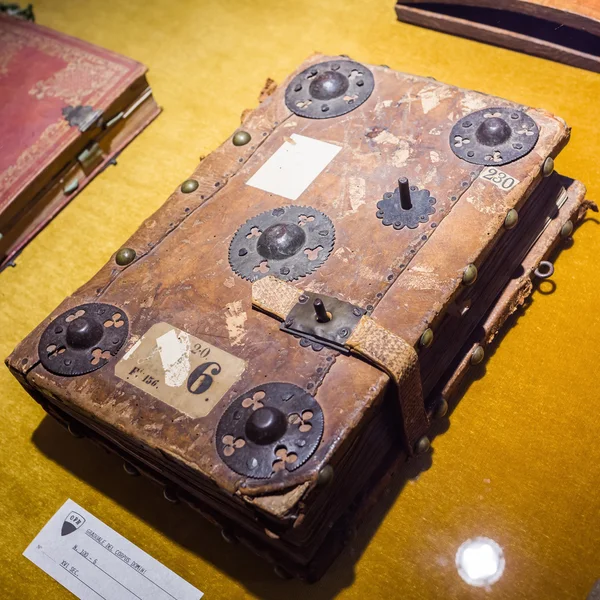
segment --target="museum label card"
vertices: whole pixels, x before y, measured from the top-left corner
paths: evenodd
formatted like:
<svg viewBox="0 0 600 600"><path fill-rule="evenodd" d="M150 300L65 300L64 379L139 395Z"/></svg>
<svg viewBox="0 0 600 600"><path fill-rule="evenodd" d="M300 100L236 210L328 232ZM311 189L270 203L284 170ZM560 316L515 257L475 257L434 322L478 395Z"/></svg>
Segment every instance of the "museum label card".
<svg viewBox="0 0 600 600"><path fill-rule="evenodd" d="M198 600L203 596L201 592L74 502L69 499L48 522L22 554L82 600L110 600L116 598L123 600Z"/></svg>

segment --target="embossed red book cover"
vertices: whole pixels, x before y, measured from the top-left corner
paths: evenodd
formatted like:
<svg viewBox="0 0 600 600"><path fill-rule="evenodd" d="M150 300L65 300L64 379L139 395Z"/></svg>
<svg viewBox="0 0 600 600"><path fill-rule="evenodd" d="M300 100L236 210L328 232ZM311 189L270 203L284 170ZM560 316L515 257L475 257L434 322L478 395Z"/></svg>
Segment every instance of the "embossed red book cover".
<svg viewBox="0 0 600 600"><path fill-rule="evenodd" d="M150 122L160 111L153 99L145 77L146 67L136 61L33 23L0 14L0 266L6 265L27 242L96 175L114 160L114 156Z"/></svg>

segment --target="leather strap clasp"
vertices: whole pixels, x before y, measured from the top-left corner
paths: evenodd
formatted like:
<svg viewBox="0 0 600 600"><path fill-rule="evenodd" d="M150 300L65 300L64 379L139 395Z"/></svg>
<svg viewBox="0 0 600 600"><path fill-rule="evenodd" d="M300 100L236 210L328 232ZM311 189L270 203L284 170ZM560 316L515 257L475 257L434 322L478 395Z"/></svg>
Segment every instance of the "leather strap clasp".
<svg viewBox="0 0 600 600"><path fill-rule="evenodd" d="M429 419L425 410L418 357L417 353L413 346L392 332L381 326L361 309L348 304L349 310L344 310L344 328L334 327L335 333L329 334L328 328L311 327L293 322L292 314L297 319L299 314L307 314L299 311L299 305L306 305L307 301L315 295L299 289L293 285L270 275L253 283L252 292L252 301L254 307L284 322L283 330L299 335L310 328L310 339L314 341L321 330L323 344L336 348L339 346L365 359L388 374L396 386L403 424L403 430L409 454L413 454L415 446L421 437L425 435L429 427ZM346 313L354 315L355 319L349 318ZM334 321L335 313L329 316ZM319 316L312 313L316 321ZM337 303L343 302L336 299Z"/></svg>

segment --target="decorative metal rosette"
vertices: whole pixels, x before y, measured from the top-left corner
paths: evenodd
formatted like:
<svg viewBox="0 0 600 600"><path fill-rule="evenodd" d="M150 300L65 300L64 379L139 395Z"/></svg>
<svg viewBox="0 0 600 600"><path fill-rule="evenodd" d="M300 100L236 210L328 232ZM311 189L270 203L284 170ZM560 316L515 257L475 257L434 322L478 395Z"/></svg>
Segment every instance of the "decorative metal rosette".
<svg viewBox="0 0 600 600"><path fill-rule="evenodd" d="M323 62L313 65L294 77L286 89L285 100L287 107L296 114L303 117L321 119L340 116L355 109L368 99L374 88L374 78L372 72L362 64L353 61L343 59Z"/></svg>
<svg viewBox="0 0 600 600"><path fill-rule="evenodd" d="M229 260L231 268L240 276L253 282L267 275L273 275L284 280L292 280L306 276L323 264L333 249L335 238L335 230L332 222L325 214L311 207L295 206L286 206L262 213L250 219L236 232L229 249Z"/></svg>
<svg viewBox="0 0 600 600"><path fill-rule="evenodd" d="M453 151L457 156L470 163L488 166L497 166L506 164L519 159L528 154L535 146L539 137L539 128L533 119L522 111L511 108L501 107L485 109L469 114L456 123L452 129L450 136L450 144Z"/></svg>
<svg viewBox="0 0 600 600"><path fill-rule="evenodd" d="M387 226L392 225L395 229L400 230L406 226L410 229L415 229L421 224L427 222L430 216L435 213L434 205L436 201L427 189L420 189L416 186L409 184L407 178L400 178L398 187L392 192L385 193L384 198L377 203L377 218L382 219L383 225Z"/></svg>
<svg viewBox="0 0 600 600"><path fill-rule="evenodd" d="M57 375L76 376L94 371L104 366L120 349L128 337L129 329L128 318L124 311L113 305L100 303L90 303L75 307L65 312L51 322L42 335L39 342L38 351L41 363L49 371Z"/></svg>
<svg viewBox="0 0 600 600"><path fill-rule="evenodd" d="M241 475L253 478L268 478L278 471L293 471L306 462L318 447L323 434L324 422L323 412L315 398L294 384L275 382L256 387L235 399L222 416L217 427L216 442L218 453L227 466Z"/></svg>

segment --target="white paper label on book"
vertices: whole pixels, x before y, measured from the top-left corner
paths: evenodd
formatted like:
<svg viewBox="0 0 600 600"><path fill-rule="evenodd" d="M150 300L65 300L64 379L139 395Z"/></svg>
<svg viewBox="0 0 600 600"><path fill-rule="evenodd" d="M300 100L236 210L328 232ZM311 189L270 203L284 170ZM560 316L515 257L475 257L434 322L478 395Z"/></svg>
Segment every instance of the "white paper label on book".
<svg viewBox="0 0 600 600"><path fill-rule="evenodd" d="M295 201L313 182L326 168L329 164L341 150L340 146L309 137L296 134L292 134L264 163L247 182L248 185L279 196Z"/></svg>
<svg viewBox="0 0 600 600"><path fill-rule="evenodd" d="M245 361L205 341L164 322L160 322L153 325L124 355L115 367L115 376L179 410L190 417L199 418L207 416L234 383L238 381L247 366Z"/></svg>
<svg viewBox="0 0 600 600"><path fill-rule="evenodd" d="M117 598L121 600L199 600L204 594L76 503L69 499L51 518L27 548L23 555L82 600L111 600Z"/></svg>
<svg viewBox="0 0 600 600"><path fill-rule="evenodd" d="M489 166L484 168L478 178L491 183L503 191L507 192L513 189L521 181L496 167Z"/></svg>

